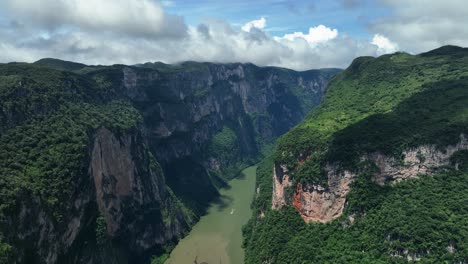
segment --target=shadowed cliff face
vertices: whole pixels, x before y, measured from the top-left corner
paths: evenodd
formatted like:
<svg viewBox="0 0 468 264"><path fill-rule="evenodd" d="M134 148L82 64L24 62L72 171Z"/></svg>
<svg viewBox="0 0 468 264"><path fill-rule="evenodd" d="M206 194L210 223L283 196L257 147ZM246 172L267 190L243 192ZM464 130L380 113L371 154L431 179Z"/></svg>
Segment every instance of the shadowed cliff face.
<svg viewBox="0 0 468 264"><path fill-rule="evenodd" d="M262 150L277 138L299 122L310 109L319 103L329 80L337 70L297 72L279 68L262 68L249 64L217 64L188 62L177 66L145 64L139 68L131 67L122 68L123 84L126 92L143 115L147 131L150 147L165 170L169 186L197 212L201 213L216 193L214 186L224 179L234 177L240 169L255 162L259 157Z"/></svg>
<svg viewBox="0 0 468 264"><path fill-rule="evenodd" d="M260 144L252 139L258 135L261 141L270 142L299 122L308 111L319 103L329 80L338 70L297 72L278 68L260 68L250 64L229 64L187 63L167 72L162 72L145 68L123 68L123 82L129 96L143 112L150 136L155 142L151 144L162 144L158 151L158 159L169 160L186 156L200 150L204 144L226 124L239 128L236 132L244 152L250 154L256 151ZM180 141L185 143L177 145Z"/></svg>
<svg viewBox="0 0 468 264"><path fill-rule="evenodd" d="M185 63L178 65L148 64L139 66L67 67L67 62L53 63L52 68L45 59L40 66L25 64L0 65L0 98L3 104L0 110L0 203L0 263L5 260L11 263L147 263L152 255L159 255L168 250L165 246L179 240L218 194L218 189L243 168L257 161L277 137L299 122L306 112L320 101L328 81L337 70L297 72L278 68L261 68L248 64Z"/></svg>
<svg viewBox="0 0 468 264"><path fill-rule="evenodd" d="M107 235L110 239L115 238L123 248L127 249L131 254L138 256L155 247L175 238L180 238L191 224L191 215L184 214L183 209L171 192L167 189L162 171L158 164L143 143L144 143L141 133L132 133L127 135L117 136L105 128L101 128L96 133L91 157L90 174L94 182L97 203L99 212L105 219Z"/></svg>
<svg viewBox="0 0 468 264"><path fill-rule="evenodd" d="M181 238L192 223L193 216L183 211L183 207L166 187L161 169L146 147L141 134L136 130L120 135L115 134L107 128L101 128L96 131L90 152L89 174L85 175L77 182L73 183L75 194L61 201L66 208L63 212L63 219L59 221L49 214L47 206L32 194L25 193L21 196L17 213L11 216L9 226L15 227L7 234L17 236L17 263L33 263L38 262L55 263L127 263L132 258L141 258L171 240ZM96 222L102 216L105 224L102 231L98 230ZM99 237L98 232L102 232L102 238Z"/></svg>

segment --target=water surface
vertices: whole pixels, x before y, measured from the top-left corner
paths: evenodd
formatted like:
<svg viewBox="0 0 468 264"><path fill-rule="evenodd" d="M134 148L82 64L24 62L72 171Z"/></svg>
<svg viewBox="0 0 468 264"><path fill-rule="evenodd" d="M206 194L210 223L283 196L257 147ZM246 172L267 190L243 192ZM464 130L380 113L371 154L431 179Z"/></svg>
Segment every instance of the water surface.
<svg viewBox="0 0 468 264"><path fill-rule="evenodd" d="M192 264L196 263L201 264L243 264L244 252L241 247L242 239L242 226L246 224L252 213L250 206L254 194L256 166L252 166L244 170L241 176L229 182L230 188L220 190L221 196L219 200L212 204L208 211L193 228L189 235L180 241L165 264Z"/></svg>

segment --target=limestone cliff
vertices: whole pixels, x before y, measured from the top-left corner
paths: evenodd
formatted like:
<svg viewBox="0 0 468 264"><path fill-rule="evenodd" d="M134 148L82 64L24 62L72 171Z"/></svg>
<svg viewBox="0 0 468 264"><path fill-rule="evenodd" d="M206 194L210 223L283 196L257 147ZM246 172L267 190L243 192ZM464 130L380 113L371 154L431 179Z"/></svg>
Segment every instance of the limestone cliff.
<svg viewBox="0 0 468 264"><path fill-rule="evenodd" d="M59 222L49 215L47 207L37 198L29 193L24 193L16 213L9 216L11 229L6 234L16 236L21 247L16 248L17 259L13 262L18 263L40 262L49 263L127 263L130 257L139 258L172 240L181 237L190 225L192 220L191 216L183 212L183 207L167 189L162 171L146 147L138 130L118 136L106 128L100 128L93 137L94 141L90 150L89 171L77 182L72 183L75 187L76 194L60 202L67 208L67 212ZM107 227L105 234L105 244L101 245L96 236L96 220L100 215L104 216Z"/></svg>
<svg viewBox="0 0 468 264"><path fill-rule="evenodd" d="M107 232L110 237L121 237L127 239L128 247L139 254L157 245L162 245L169 240L182 236L190 223L190 215L184 215L182 210L167 190L164 177L159 166L144 145L140 134L117 137L106 128L102 128L97 131L91 157L90 174L93 179L96 192L96 199L99 211L106 218ZM146 215L153 217L149 223ZM172 217L166 219L169 211Z"/></svg>
<svg viewBox="0 0 468 264"><path fill-rule="evenodd" d="M328 164L326 167L328 182L328 186L321 186L317 184L310 184L294 183L293 178L289 175L285 165L275 165L273 176L273 184L272 209L278 209L285 205L292 205L298 210L305 222L312 221L326 223L340 216L343 212L346 202L346 196L351 189L351 185L358 175L359 171L340 170L339 164ZM450 166L450 159L455 152L468 149L468 142L465 135L462 134L458 143L442 149L434 145L423 145L406 150L402 154L402 160L391 156L387 156L377 152L368 154L361 157L361 161L367 161L376 166L377 170L372 176L372 180L379 185L393 184L403 180L430 175L445 166ZM289 188L293 188L291 192L285 192Z"/></svg>
<svg viewBox="0 0 468 264"><path fill-rule="evenodd" d="M224 180L235 176L240 169L256 161L264 148L280 135L299 122L306 112L319 103L329 80L338 70L316 70L300 72L270 67L263 68L248 64L219 64L187 62L178 65L150 64L135 66L90 66L46 59L36 65L24 64L0 65L0 98L2 102L0 109L0 244L0 262L15 263L148 263L152 257L166 253L175 242L185 235L193 224L218 194L218 187L226 184Z"/></svg>
<svg viewBox="0 0 468 264"><path fill-rule="evenodd" d="M300 72L271 67L261 68L251 64L215 64L190 62L176 66L166 65L171 71L151 64L138 67L122 67L122 77L124 86L128 95L143 112L150 136L155 143L160 145L157 150L158 159L166 161L183 157L199 152L209 140L227 124L240 129L236 132L243 153L252 156L263 141L270 142L299 122L308 111L319 103L330 79L338 70L315 70ZM261 142L256 142L255 136L259 136Z"/></svg>
<svg viewBox="0 0 468 264"><path fill-rule="evenodd" d="M123 89L143 114L150 148L164 168L169 186L197 212L202 212L204 208L217 192L213 186L224 179L235 176L241 168L253 163L259 158L262 149L299 122L309 110L320 102L329 80L338 70L316 70L297 72L281 68L269 67L262 68L251 64L220 64L187 62L179 65L145 64L138 67L122 67L114 74L121 74Z"/></svg>
<svg viewBox="0 0 468 264"><path fill-rule="evenodd" d="M418 55L401 52L374 57L357 57L346 70L336 75L331 81L320 105L309 113L300 123L278 139L273 154L260 164L257 175L257 195L252 205L255 214L245 229L246 263L398 263L419 261L426 263L467 263L466 225L463 220L468 218L466 204L468 184L467 170L468 156L467 138L468 132L468 48L447 46Z"/></svg>

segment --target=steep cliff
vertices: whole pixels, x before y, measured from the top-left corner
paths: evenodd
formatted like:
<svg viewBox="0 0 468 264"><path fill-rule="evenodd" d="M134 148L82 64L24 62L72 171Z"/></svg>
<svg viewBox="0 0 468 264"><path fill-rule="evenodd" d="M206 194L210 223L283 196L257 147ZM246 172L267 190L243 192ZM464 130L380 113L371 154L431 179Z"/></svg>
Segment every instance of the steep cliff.
<svg viewBox="0 0 468 264"><path fill-rule="evenodd" d="M379 153L370 153L360 158L361 161L371 164L375 166L371 173L371 180L375 183L382 186L386 184L394 184L404 180L418 178L424 176L429 176L443 168L452 166L451 159L454 154L464 150L468 150L468 143L464 134L462 134L458 143L454 145L450 145L443 149L433 145L421 145L415 148L403 151L401 158L397 158ZM344 210L347 195L350 191L351 185L358 177L360 171L346 170L340 169L338 164L328 164L325 168L328 180L327 186L311 183L297 183L293 198L292 204L299 212L304 221L308 222L312 221L326 223L341 216ZM285 189L289 188L293 185L285 165L281 166L276 166L273 176L273 184L272 209L281 209L283 205L288 205L287 200L291 198L291 193L285 193Z"/></svg>
<svg viewBox="0 0 468 264"><path fill-rule="evenodd" d="M333 79L321 105L307 115L304 121L279 139L268 174L262 172L258 182L259 190L254 217L247 228L245 244L247 251L247 263L294 263L311 262L354 263L358 261L366 263L396 263L419 260L425 263L444 262L465 263L468 259L466 236L468 229L465 221L454 223L453 219L461 219L467 216L464 190L468 183L466 169L458 164L466 162L468 123L466 113L468 102L468 50L456 47L444 47L418 55L396 53L375 58L369 57L357 58L348 68ZM275 232L267 231L282 228L300 216L305 223L283 235L282 243L276 243ZM445 217L444 212L454 218ZM457 181L460 187L454 188Z"/></svg>
<svg viewBox="0 0 468 264"><path fill-rule="evenodd" d="M319 103L330 78L339 71L334 69L297 72L286 69L270 67L261 68L251 64L220 64L187 62L179 65L168 65L160 63L147 63L137 67L115 66L110 69L83 69L88 75L109 82L122 79L123 89L143 116L151 150L162 165L167 176L167 183L183 201L198 213L202 213L211 199L217 194L216 186L223 185L225 180L234 177L244 167L257 161L262 152L268 151L274 140L299 122L309 110Z"/></svg>
<svg viewBox="0 0 468 264"><path fill-rule="evenodd" d="M129 258L147 259L152 255L162 251L165 243L182 237L193 222L194 216L175 196L165 183L163 171L149 150L140 115L118 90L107 89L93 80L81 75L22 64L0 65L1 102L1 164L0 227L1 261L7 263L127 263Z"/></svg>
<svg viewBox="0 0 468 264"><path fill-rule="evenodd" d="M257 160L276 138L300 121L304 114L320 101L328 81L337 70L298 72L277 68L261 68L248 64L234 64L184 63L179 65L149 64L134 66L92 66L44 58L35 64L0 64L0 263L128 263L132 261L147 263L151 257L167 252L189 229L213 198L218 195L217 188L244 166Z"/></svg>
<svg viewBox="0 0 468 264"><path fill-rule="evenodd" d="M125 249L133 253L136 257L157 246L161 246L171 239L180 238L191 224L192 216L186 212L184 207L166 186L162 170L143 142L142 135L137 133L118 137L106 128L100 128L96 133L91 153L90 174L94 182L96 200L99 212L105 219L107 234L110 238L116 238Z"/></svg>

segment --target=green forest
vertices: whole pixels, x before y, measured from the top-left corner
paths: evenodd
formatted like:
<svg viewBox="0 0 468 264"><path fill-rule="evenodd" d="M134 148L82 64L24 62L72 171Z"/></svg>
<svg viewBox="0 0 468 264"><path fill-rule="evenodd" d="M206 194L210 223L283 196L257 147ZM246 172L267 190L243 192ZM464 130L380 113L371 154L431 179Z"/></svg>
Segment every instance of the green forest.
<svg viewBox="0 0 468 264"><path fill-rule="evenodd" d="M60 223L68 203L63 202L73 195L74 187L87 172L88 149L91 136L97 128L104 126L119 134L136 128L141 120L140 113L127 102L111 96L96 82L91 82L82 76L37 66L22 64L0 65L0 99L3 109L0 118L0 172L0 223L5 220L4 216L18 210L20 197L38 197L50 213L56 223ZM6 262L14 248L2 241L4 230L0 230L0 263Z"/></svg>
<svg viewBox="0 0 468 264"><path fill-rule="evenodd" d="M468 133L468 49L448 46L418 55L399 53L382 56L378 58L364 57L356 59L350 67L333 79L321 105L309 113L305 120L278 140L273 156L262 163L257 172L257 185L261 190L253 204L254 216L244 229L244 246L246 250L246 263L406 263L413 260L422 263L456 263L468 261L468 195L466 191L468 185L467 158L466 151L459 151L451 157L451 166L441 168L434 176L425 176L391 185L380 186L372 181L372 175L377 172L374 165L363 163L360 157L368 153L378 152L400 159L404 150L424 144L430 144L442 149L460 141L460 135ZM271 210L272 172L274 163L287 165L295 182L315 183L327 187L326 164L338 164L339 168L356 172L359 176L352 184L342 216L326 224L304 222L294 207L286 207L279 211ZM301 166L297 161L305 158L305 162Z"/></svg>

